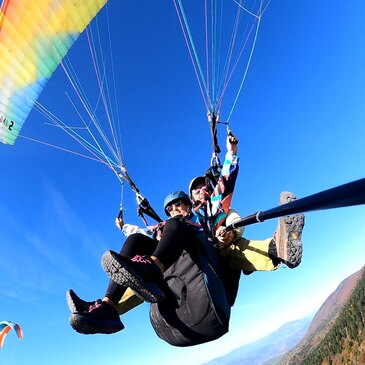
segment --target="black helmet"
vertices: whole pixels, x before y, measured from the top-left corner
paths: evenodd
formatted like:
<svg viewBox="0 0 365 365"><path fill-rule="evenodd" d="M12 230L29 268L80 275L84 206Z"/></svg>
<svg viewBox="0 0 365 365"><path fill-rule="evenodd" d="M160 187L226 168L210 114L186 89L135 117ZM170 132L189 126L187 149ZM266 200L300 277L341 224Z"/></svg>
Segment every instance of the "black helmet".
<svg viewBox="0 0 365 365"><path fill-rule="evenodd" d="M183 191L174 191L176 192L172 192L167 195L164 201L164 209L167 216L169 216L170 215L166 208L169 205L173 202L177 200L181 200L184 201L185 204L191 207L192 205L188 195Z"/></svg>
<svg viewBox="0 0 365 365"><path fill-rule="evenodd" d="M206 185L206 177L204 176L198 176L194 178L193 178L190 183L189 186L189 190L190 198L192 195L192 189L193 191L195 187L201 184Z"/></svg>

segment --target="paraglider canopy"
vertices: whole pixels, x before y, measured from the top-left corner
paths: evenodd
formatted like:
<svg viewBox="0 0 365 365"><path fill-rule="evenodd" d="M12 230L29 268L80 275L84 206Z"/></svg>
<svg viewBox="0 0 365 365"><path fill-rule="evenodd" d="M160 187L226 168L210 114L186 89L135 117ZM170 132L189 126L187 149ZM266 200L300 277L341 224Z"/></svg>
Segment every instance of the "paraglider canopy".
<svg viewBox="0 0 365 365"><path fill-rule="evenodd" d="M62 60L79 35L108 0L91 0L85 1L63 0L53 4L46 2L36 4L32 1L26 0L17 1L3 0L0 10L0 50L1 54L0 73L0 139L2 143L13 145L22 127L45 84Z"/></svg>
<svg viewBox="0 0 365 365"><path fill-rule="evenodd" d="M2 347L6 336L10 330L14 330L16 333L19 339L22 339L23 337L22 331L20 327L17 323L9 321L1 321L0 324L0 348Z"/></svg>

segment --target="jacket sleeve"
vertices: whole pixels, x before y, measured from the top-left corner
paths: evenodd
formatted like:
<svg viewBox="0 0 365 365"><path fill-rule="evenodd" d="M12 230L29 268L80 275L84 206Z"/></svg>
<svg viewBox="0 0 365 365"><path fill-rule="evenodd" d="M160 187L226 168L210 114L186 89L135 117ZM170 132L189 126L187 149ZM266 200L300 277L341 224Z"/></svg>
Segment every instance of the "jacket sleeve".
<svg viewBox="0 0 365 365"><path fill-rule="evenodd" d="M227 226L241 219L241 218L238 212L234 209L230 208L228 212L226 220L226 224ZM239 227L234 229L234 232L237 238L241 238L243 235L245 227Z"/></svg>
<svg viewBox="0 0 365 365"><path fill-rule="evenodd" d="M147 236L152 237L154 232L153 227L148 227L145 229L141 228L136 225L126 224L124 224L122 229L122 233L127 237L131 235L132 234L138 233L143 234Z"/></svg>
<svg viewBox="0 0 365 365"><path fill-rule="evenodd" d="M218 211L219 208L222 208L227 215L232 199L239 168L238 163L238 157L227 152L225 158L222 168L221 175L217 183L211 196L211 200L213 208L213 214Z"/></svg>

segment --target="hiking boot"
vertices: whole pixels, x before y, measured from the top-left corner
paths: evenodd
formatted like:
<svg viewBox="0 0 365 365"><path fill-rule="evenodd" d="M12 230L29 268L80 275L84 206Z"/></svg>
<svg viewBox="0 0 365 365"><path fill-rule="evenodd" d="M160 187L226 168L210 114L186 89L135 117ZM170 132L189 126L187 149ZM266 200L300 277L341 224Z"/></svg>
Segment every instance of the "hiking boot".
<svg viewBox="0 0 365 365"><path fill-rule="evenodd" d="M277 230L274 235L274 239L277 251L277 255L281 260L284 263L290 268L295 268L300 264L302 256L302 243L301 238L304 225L304 214L297 214L299 215L288 216L280 218L279 219ZM283 192L280 196L280 205L281 205L291 202L297 198L290 192Z"/></svg>
<svg viewBox="0 0 365 365"><path fill-rule="evenodd" d="M70 309L71 313L80 312L85 312L89 311L90 307L95 304L96 301L85 301L78 297L76 293L71 289L66 292L66 297L69 309Z"/></svg>
<svg viewBox="0 0 365 365"><path fill-rule="evenodd" d="M84 312L76 312L71 315L70 320L70 324L74 330L80 333L85 334L94 334L98 333L109 334L117 332L123 330L124 326L119 317L117 310L112 306L98 299L94 304L90 306L89 310Z"/></svg>
<svg viewBox="0 0 365 365"><path fill-rule="evenodd" d="M102 264L104 269L111 279L118 284L132 289L139 298L145 301L153 303L160 302L165 299L165 295L160 285L162 282L162 272L149 256L143 256L137 255L131 259L122 256L113 251L107 251L102 258Z"/></svg>

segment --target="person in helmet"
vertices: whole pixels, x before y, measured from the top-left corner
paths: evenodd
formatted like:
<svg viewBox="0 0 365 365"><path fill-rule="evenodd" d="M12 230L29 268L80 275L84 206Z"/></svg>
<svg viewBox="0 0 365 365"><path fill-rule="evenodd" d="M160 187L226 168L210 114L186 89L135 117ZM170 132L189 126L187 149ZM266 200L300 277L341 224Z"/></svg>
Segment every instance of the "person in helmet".
<svg viewBox="0 0 365 365"><path fill-rule="evenodd" d="M111 279L103 299L87 302L78 297L72 289L67 292L67 299L69 307L72 313L70 319L71 326L78 332L86 334L101 333L112 333L122 330L124 326L120 319L118 311L118 303L126 297L131 298L130 287L141 300L134 300L134 304L128 308L130 309L139 304L144 300L150 302L158 302L164 299L165 295L161 286L162 282L162 273L172 265L179 257L184 249L188 250L198 244L194 231L201 230L200 225L187 221L192 215L191 209L192 205L188 195L182 191L176 191L167 195L164 201L164 210L169 218L161 224L143 230L135 226L126 226L120 220L117 224L124 232L128 236L119 254L113 251L107 251L102 258L103 267Z"/></svg>
<svg viewBox="0 0 365 365"><path fill-rule="evenodd" d="M227 258L231 266L236 269L241 269L246 275L258 270L269 271L277 269L283 262L290 268L296 268L301 263L302 249L301 237L304 224L304 215L300 214L290 217L279 218L278 227L273 237L263 240L248 240L242 237L243 228L226 232L224 228L240 218L237 212L230 208L231 203L238 172L237 139L229 132L226 143L227 151L220 175L217 180L208 175L195 177L189 184L189 192L193 207L193 212L197 221L203 226L205 230L219 245L221 255ZM293 193L282 192L279 203L284 204L296 199Z"/></svg>
<svg viewBox="0 0 365 365"><path fill-rule="evenodd" d="M186 217L190 215L191 213L192 204L188 195L188 194L182 191L176 191L167 195L164 201L164 210L167 216L171 218L178 216Z"/></svg>
<svg viewBox="0 0 365 365"><path fill-rule="evenodd" d="M126 224L122 219L118 217L115 221L116 226L121 230L123 234L127 237L134 233L140 233L151 237L158 240L161 238L162 229L164 225L164 223L159 224L142 228L136 225ZM182 209L186 208L186 211L183 216L185 217L191 214L191 210L192 204L188 195L188 194L182 191L176 191L170 193L165 197L163 206L166 215L170 218L170 214L166 209L172 209L176 205L171 203L176 203L177 208L176 213L177 213Z"/></svg>
<svg viewBox="0 0 365 365"><path fill-rule="evenodd" d="M236 210L230 208L228 211L225 224L220 226L215 233L215 237L218 243L220 254L227 258L232 267L243 270L246 275L255 271L273 271L280 267L282 263L286 264L289 268L295 268L300 264L302 255L302 243L301 239L304 222L304 215L301 214L290 217L279 218L277 228L273 236L264 240L249 240L243 237L244 227L237 228L229 232L222 234L224 227L229 225L240 219L240 216ZM206 176L198 176L191 181L189 187L189 191L192 202L196 206L200 202L209 200L212 189L210 181ZM283 192L280 197L279 204L289 203L297 198L291 192Z"/></svg>

